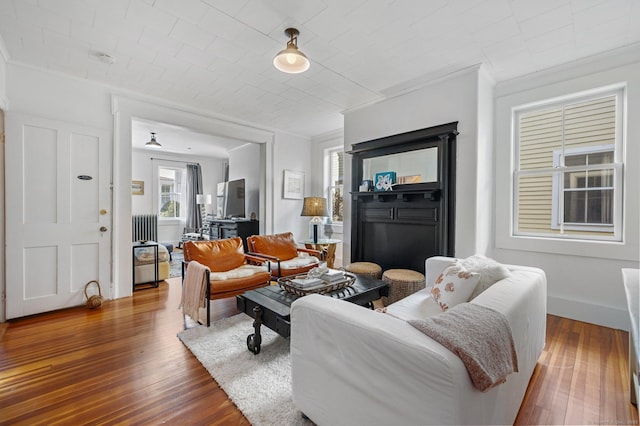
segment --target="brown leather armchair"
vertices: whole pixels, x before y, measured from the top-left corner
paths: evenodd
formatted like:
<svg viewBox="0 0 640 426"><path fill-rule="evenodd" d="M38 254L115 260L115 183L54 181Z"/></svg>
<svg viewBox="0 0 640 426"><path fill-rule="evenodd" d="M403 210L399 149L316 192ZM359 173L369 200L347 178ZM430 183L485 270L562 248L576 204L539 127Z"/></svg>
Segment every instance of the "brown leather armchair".
<svg viewBox="0 0 640 426"><path fill-rule="evenodd" d="M265 267L254 265L264 263L264 259L245 253L242 240L240 237L226 239L206 241L188 241L184 243L184 261L182 271L183 280L190 261L195 261L209 268L205 278L209 284L206 288L207 325L210 326L210 300L232 297L254 289L270 285L270 274Z"/></svg>
<svg viewBox="0 0 640 426"><path fill-rule="evenodd" d="M266 259L272 277L275 279L282 277L300 274L308 272L312 268L319 266L321 255L321 251L297 247L291 232L269 235L254 235L247 237L247 241L248 253Z"/></svg>

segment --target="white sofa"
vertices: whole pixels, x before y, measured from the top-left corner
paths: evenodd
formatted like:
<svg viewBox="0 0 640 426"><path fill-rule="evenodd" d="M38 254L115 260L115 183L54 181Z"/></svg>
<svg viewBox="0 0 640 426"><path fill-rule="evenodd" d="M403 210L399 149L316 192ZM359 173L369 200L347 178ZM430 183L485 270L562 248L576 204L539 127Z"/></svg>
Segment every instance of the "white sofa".
<svg viewBox="0 0 640 426"><path fill-rule="evenodd" d="M410 319L422 319L442 312L430 295L429 285L454 258L434 257L426 260L426 288L389 306L387 314L366 309L350 303L318 295L310 295L293 302L291 310L291 340L292 394L295 405L317 425L350 425L513 424L516 417L537 360L545 344L546 322L546 277L543 271L536 268L506 265L511 272L510 276L497 282L470 302L491 308L505 315L511 327L518 359L519 372L508 375L506 383L497 386L484 393L474 388L466 368L459 357L406 322Z"/></svg>

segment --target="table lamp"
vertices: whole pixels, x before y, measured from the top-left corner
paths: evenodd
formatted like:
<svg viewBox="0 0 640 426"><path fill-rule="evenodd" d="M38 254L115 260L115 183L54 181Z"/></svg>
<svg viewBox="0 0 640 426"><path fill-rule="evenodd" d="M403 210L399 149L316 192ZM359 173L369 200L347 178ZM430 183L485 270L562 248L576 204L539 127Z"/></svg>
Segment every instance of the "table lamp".
<svg viewBox="0 0 640 426"><path fill-rule="evenodd" d="M203 224L206 217L207 211L206 212L207 207L205 206L212 204L212 195L210 194L196 194L196 204L200 205L201 207L201 216L203 220Z"/></svg>
<svg viewBox="0 0 640 426"><path fill-rule="evenodd" d="M316 245L321 237L322 221L321 217L327 217L328 215L326 198L318 197L305 197L304 200L301 216L309 216L313 218L310 221L310 238Z"/></svg>

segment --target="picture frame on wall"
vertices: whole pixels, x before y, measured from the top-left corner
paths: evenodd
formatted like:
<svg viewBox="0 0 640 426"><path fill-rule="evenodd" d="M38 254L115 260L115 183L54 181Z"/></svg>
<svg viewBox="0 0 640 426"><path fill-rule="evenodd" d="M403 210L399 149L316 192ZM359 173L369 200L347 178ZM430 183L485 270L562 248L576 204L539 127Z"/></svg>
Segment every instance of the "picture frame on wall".
<svg viewBox="0 0 640 426"><path fill-rule="evenodd" d="M295 171L288 170L284 170L283 181L283 199L303 199L304 191L304 173Z"/></svg>
<svg viewBox="0 0 640 426"><path fill-rule="evenodd" d="M132 195L144 195L144 181L140 181L134 180L136 181L132 181L131 192Z"/></svg>

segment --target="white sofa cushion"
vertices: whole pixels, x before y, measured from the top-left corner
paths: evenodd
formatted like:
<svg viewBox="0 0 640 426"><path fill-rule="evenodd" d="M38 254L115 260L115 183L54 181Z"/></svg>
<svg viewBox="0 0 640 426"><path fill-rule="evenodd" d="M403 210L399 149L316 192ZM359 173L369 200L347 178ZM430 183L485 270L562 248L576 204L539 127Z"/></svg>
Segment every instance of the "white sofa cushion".
<svg viewBox="0 0 640 426"><path fill-rule="evenodd" d="M470 272L464 268L461 264L457 263L445 268L435 281L431 290L431 294L442 310L444 311L468 300L480 280L480 274L476 272Z"/></svg>
<svg viewBox="0 0 640 426"><path fill-rule="evenodd" d="M393 303L385 308L387 313L405 321L414 320L423 320L437 314L442 313L441 308L431 295L429 287L416 292L412 296L414 297L406 297Z"/></svg>

